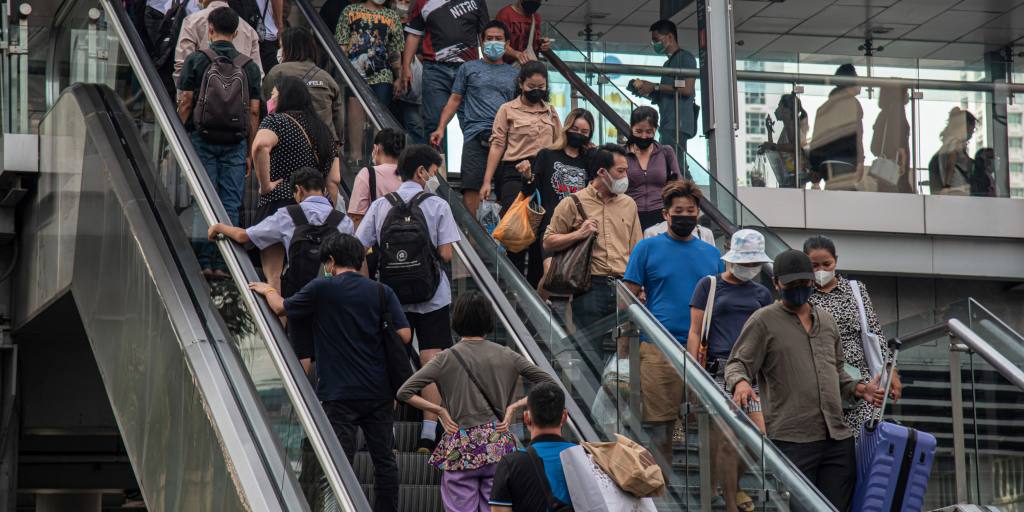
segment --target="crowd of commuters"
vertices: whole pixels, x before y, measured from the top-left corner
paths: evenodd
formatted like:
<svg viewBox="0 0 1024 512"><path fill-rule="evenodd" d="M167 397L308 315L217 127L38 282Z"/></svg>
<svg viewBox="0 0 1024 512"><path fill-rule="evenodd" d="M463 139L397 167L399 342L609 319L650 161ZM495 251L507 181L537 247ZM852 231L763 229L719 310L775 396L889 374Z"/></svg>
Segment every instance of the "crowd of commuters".
<svg viewBox="0 0 1024 512"><path fill-rule="evenodd" d="M450 120L458 116L463 133L462 202L472 213L494 190L503 216L518 197L534 197L543 210L534 244L508 257L567 324L587 365L597 370L629 351L624 335L590 334L621 307L615 284L620 280L753 421L840 510L848 508L854 483L853 438L883 397L862 343L867 333L881 339L878 319L864 285L836 274L837 249L823 236L775 257L771 283L780 299L758 282L769 259L761 232L737 230L721 253L711 230L699 223L705 198L680 161L697 126L692 80L631 83L659 107L638 107L631 115L627 145L594 145L595 119L589 111L575 108L562 122L550 101L547 67L534 59L551 43L540 35L539 0L516 0L491 21L483 1L446 9L423 0L404 5L372 0L337 9L335 23L337 42L380 102L393 107L405 101L423 119L422 139L385 128L363 142L361 108L321 66L309 29L283 26L280 1L264 0L258 17L243 19L224 2L210 1L184 19L175 57L178 112L232 224L211 225L196 248L203 271L212 278L226 275L212 243L221 236L257 248L265 282L250 285L282 319L303 367L316 377L317 394L350 462L356 453L356 430L362 428L374 467L375 510L397 510L399 480L393 431L396 399L424 412L417 448L442 472L441 496L448 510L537 510L571 502L558 454L572 445L559 436L566 417L564 392L552 377L517 352L486 339L497 323L489 301L479 292L464 292L454 301L447 267L462 236L447 201L433 194L443 160L437 150ZM858 86L839 85L820 109L810 143L807 116L796 95L784 95L774 113L784 124L777 140L762 148L783 154L784 175L792 184L855 181L864 173ZM672 443L686 394L681 376L658 347L641 337L639 352L643 431L663 472L672 473ZM991 193L993 155L980 151L972 161L966 149L976 123L971 113L954 108L931 172L933 193ZM893 190L905 191L916 185L906 172L908 123L899 113L908 99L904 90L887 90L870 151L904 168ZM743 459L721 432L712 434L713 471L728 510L749 510L754 500L739 488ZM551 293L544 286L551 274L566 271L550 262L581 244L591 244L585 281L575 293ZM671 68L695 67L693 56L679 48L675 25L662 20L651 27L652 42ZM343 209L338 147L345 140L362 166ZM389 351L415 346L418 372L396 382ZM239 221L246 176L251 173L260 195L249 227ZM509 426L521 416L532 438L528 451L517 451ZM903 391L897 378L890 391L896 400ZM855 77L853 66L843 66L836 74Z"/></svg>

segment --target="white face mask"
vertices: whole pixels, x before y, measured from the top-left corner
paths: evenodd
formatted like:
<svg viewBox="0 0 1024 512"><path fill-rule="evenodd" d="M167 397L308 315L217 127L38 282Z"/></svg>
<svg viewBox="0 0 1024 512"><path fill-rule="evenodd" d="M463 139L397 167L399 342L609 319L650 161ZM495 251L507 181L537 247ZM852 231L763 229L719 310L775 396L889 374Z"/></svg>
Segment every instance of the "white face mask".
<svg viewBox="0 0 1024 512"><path fill-rule="evenodd" d="M733 276L739 280L744 282L752 280L760 274L763 265L759 265L752 267L743 266L738 264L730 264L729 269Z"/></svg>
<svg viewBox="0 0 1024 512"><path fill-rule="evenodd" d="M825 271L821 270L814 272L814 276L816 284L820 287L824 287L830 283L834 279L835 275L835 270L829 271Z"/></svg>
<svg viewBox="0 0 1024 512"><path fill-rule="evenodd" d="M436 191L440 185L440 181L436 174L429 178L425 184L425 189L432 193Z"/></svg>
<svg viewBox="0 0 1024 512"><path fill-rule="evenodd" d="M627 191L629 183L627 176L614 180L610 179L610 175L606 172L605 183L609 189L610 193L617 195L625 193Z"/></svg>

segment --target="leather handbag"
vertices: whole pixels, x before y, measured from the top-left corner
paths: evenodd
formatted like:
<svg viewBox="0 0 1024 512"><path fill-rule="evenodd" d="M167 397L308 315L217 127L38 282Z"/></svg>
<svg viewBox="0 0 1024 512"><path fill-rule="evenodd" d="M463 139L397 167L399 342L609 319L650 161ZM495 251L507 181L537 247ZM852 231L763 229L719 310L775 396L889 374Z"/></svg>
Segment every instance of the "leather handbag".
<svg viewBox="0 0 1024 512"><path fill-rule="evenodd" d="M558 295L577 295L589 291L591 284L591 264L593 249L596 240L596 236L590 236L585 240L581 241L570 247L555 254L552 259L543 287L550 293ZM571 197L583 221L587 220L588 218L577 196L573 193Z"/></svg>

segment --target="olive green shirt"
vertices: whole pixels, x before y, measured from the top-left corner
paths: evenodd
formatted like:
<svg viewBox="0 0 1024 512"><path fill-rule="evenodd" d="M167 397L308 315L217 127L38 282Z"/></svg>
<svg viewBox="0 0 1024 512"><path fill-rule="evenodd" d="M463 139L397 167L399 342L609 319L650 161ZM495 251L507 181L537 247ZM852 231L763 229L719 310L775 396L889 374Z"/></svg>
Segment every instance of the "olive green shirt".
<svg viewBox="0 0 1024 512"><path fill-rule="evenodd" d="M262 85L262 95L265 101L270 99L273 89L280 78L285 77L295 77L305 82L311 97L313 108L319 118L329 129L335 140L340 140L340 134L344 134L344 94L331 75L311 62L307 61L288 61L274 66L264 79Z"/></svg>
<svg viewBox="0 0 1024 512"><path fill-rule="evenodd" d="M828 439L841 440L852 436L850 429L844 424L841 397L853 399L857 382L843 370L843 356L838 329L833 318L826 310L812 305L812 328L808 334L797 315L778 302L757 311L748 319L733 348L725 370L727 390L733 390L739 381L757 382L769 440L804 443Z"/></svg>

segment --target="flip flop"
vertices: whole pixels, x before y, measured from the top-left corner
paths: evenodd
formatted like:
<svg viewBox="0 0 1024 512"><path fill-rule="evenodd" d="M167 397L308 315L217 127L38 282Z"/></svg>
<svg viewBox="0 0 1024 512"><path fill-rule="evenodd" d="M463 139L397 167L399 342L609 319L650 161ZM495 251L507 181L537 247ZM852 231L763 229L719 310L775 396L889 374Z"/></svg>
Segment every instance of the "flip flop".
<svg viewBox="0 0 1024 512"><path fill-rule="evenodd" d="M748 494L743 491L738 491L736 494L736 499L737 507L740 511L745 512L753 512L755 509L754 501Z"/></svg>

